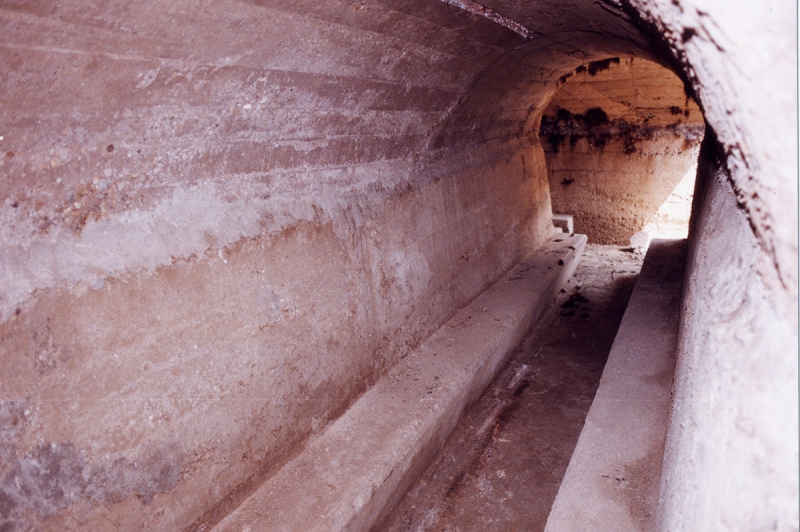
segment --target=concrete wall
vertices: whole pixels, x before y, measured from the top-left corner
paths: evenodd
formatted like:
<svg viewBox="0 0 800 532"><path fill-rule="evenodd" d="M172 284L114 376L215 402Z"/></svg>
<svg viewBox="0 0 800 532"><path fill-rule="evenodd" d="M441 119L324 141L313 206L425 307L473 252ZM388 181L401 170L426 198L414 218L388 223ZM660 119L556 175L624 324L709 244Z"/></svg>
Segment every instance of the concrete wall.
<svg viewBox="0 0 800 532"><path fill-rule="evenodd" d="M415 16L379 6L212 3L142 4L5 5L2 10L2 130L0 348L2 354L0 510L4 530L167 530L199 528L223 515L341 412L385 370L512 266L551 227L544 159L531 154L527 142L482 143L467 152L429 149L429 137L474 75L503 44L521 41L511 32L460 39L458 11L453 22L421 24ZM433 5L433 11L453 13L452 7Z"/></svg>
<svg viewBox="0 0 800 532"><path fill-rule="evenodd" d="M661 530L798 530L797 270L797 174L796 31L796 3L782 2L766 7L747 2L670 3L666 1L633 2L653 32L659 32L681 62L716 140L698 171L699 192L690 232L691 256L685 279L686 298L675 388L675 406L668 438L659 522Z"/></svg>
<svg viewBox="0 0 800 532"><path fill-rule="evenodd" d="M793 4L783 1L767 12L756 5L713 3L713 10L668 2L487 2L489 12L457 1L287 2L76 2L54 5L7 1L0 4L0 248L0 457L0 530L200 530L223 515L345 409L377 376L534 247L549 225L550 205L544 155L537 138L541 115L569 72L594 60L634 56L672 67L690 84L719 144L732 192L746 217L763 286L747 315L766 304L775 310L771 325L783 365L796 343L797 261L794 100ZM690 447L677 443L669 465L675 475L711 475L698 497L679 483L665 487L684 513L702 516L702 508L743 508L720 505L718 463L698 462ZM748 510L786 523L797 517L787 502L797 500L796 476L787 471L754 492ZM744 439L733 418L717 432L702 422L686 434L717 448L731 441L769 444L785 432ZM770 376L719 365L718 384L747 379L766 387ZM764 459L797 459L796 441L764 450ZM682 521L664 504L666 530L697 530L697 522ZM796 404L780 403L775 424L796 421ZM722 354L731 345L712 335L703 352ZM715 297L696 284L694 302ZM739 460L741 479L758 476ZM697 259L696 271L722 263ZM678 404L693 401L687 385ZM762 496L779 502L764 508ZM723 319L712 330L727 331Z"/></svg>
<svg viewBox="0 0 800 532"><path fill-rule="evenodd" d="M544 113L539 135L546 154L553 211L573 215L576 232L585 234L595 243L627 245L633 235L655 221L657 212L694 164L704 129L702 114L696 103L685 94L683 83L670 70L650 61L628 57L613 57L578 67L551 101Z"/></svg>
<svg viewBox="0 0 800 532"><path fill-rule="evenodd" d="M796 492L798 422L792 411L797 407L797 347L796 324L787 322L778 301L768 296L769 289L761 272L763 263L746 215L737 202L730 185L730 175L722 165L715 136L710 132L700 159L690 253L686 268L679 360L674 387L674 402L662 480L660 525L663 530L796 530L797 504L790 496Z"/></svg>

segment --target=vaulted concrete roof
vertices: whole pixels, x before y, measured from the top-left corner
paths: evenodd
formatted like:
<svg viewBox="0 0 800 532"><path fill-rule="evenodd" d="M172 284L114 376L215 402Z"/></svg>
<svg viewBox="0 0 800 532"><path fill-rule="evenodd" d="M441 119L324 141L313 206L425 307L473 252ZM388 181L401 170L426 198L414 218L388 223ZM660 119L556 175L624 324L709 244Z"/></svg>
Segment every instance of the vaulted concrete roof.
<svg viewBox="0 0 800 532"><path fill-rule="evenodd" d="M378 377L540 244L551 230L549 185L538 133L541 114L571 71L594 60L641 56L674 70L695 98L709 127L701 158L682 317L680 348L664 508L666 528L690 531L711 520L719 530L745 519L754 530L796 522L797 476L797 80L796 3L716 0L285 0L179 0L32 2L0 2L0 420L13 420L0 431L0 528L112 530L140 526L153 530L196 529L220 517L357 399Z"/></svg>

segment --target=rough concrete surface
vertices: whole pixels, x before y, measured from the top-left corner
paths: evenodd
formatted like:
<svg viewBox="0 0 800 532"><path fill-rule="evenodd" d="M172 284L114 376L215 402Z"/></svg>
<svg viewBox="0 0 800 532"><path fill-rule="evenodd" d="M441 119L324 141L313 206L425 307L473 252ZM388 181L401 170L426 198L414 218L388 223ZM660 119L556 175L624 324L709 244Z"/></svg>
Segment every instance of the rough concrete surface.
<svg viewBox="0 0 800 532"><path fill-rule="evenodd" d="M698 184L718 199L695 201L679 358L667 482L662 495L663 529L696 530L713 513L713 529L726 530L744 518L797 529L797 468L771 465L797 463L797 439L784 432L797 424L797 300L796 3L784 0L768 3L710 0L483 0L257 0L40 3L2 0L0 6L0 386L0 528L7 530L192 530L227 513L294 457L308 439L320 434L386 372L550 235L552 208L545 153L539 138L542 115L579 68L614 59L652 62L676 72L704 115L719 171L700 170ZM748 393L772 408L741 414ZM734 323L745 323L754 336L732 341ZM706 460L706 449L727 449L722 461ZM724 415L706 417L704 404L716 404ZM758 370L758 362L780 371L779 377ZM725 313L710 313L722 293ZM623 209L624 197L602 198ZM736 485L736 497L719 488ZM747 424L752 414L766 425ZM697 366L695 357L718 365Z"/></svg>
<svg viewBox="0 0 800 532"><path fill-rule="evenodd" d="M235 532L245 529L268 531L292 530L365 531L381 519L428 461L431 453L447 438L467 404L476 398L506 362L523 335L574 271L586 242L585 235L555 235L517 265L496 284L463 309L384 376L319 437L308 444L301 454L264 483L246 502L212 529L216 532Z"/></svg>
<svg viewBox="0 0 800 532"><path fill-rule="evenodd" d="M796 498L792 500L800 465L797 453L798 418L786 415L797 407L797 339L793 335L793 324L782 321L777 301L764 297L766 280L758 274L758 248L744 214L734 207L736 200L712 142L706 142L700 159L698 176L702 178L695 205L698 215L691 231L696 236L689 248L681 319L683 327L680 337L673 405L665 455L659 526L665 529L685 529L702 526L712 530L798 530ZM728 373L736 374L736 379L725 378Z"/></svg>

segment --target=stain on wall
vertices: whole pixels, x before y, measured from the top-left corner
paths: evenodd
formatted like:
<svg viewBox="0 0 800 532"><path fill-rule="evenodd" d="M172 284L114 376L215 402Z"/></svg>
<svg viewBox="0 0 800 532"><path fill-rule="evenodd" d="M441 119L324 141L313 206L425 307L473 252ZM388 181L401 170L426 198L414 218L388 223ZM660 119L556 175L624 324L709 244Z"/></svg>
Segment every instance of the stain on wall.
<svg viewBox="0 0 800 532"><path fill-rule="evenodd" d="M42 442L27 450L23 446L23 437L33 414L27 400L0 401L0 461L3 465L0 474L0 514L3 520L0 526L5 530L29 530L35 522L52 516L64 509L83 501L117 503L133 495L145 505L150 504L156 494L167 492L177 485L183 468L184 458L180 442L149 444L142 455L132 459L123 455L106 456L94 463L87 461L86 454L70 443Z"/></svg>

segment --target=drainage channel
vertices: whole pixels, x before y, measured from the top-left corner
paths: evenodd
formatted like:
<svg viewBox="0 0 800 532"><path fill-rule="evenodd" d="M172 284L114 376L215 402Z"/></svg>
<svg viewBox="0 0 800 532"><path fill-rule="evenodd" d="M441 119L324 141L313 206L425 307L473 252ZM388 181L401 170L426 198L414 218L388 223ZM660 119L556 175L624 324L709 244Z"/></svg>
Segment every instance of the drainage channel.
<svg viewBox="0 0 800 532"><path fill-rule="evenodd" d="M550 307L519 346L508 364L472 407L468 409L442 450L385 521L372 530L390 532L543 531L598 386L603 369L642 263L642 257L615 246L588 245L574 274Z"/></svg>

